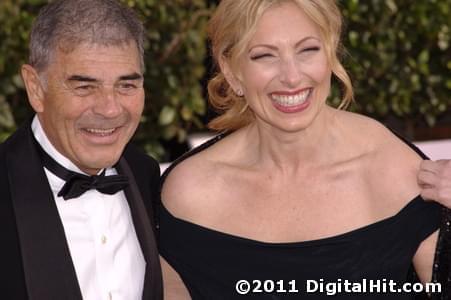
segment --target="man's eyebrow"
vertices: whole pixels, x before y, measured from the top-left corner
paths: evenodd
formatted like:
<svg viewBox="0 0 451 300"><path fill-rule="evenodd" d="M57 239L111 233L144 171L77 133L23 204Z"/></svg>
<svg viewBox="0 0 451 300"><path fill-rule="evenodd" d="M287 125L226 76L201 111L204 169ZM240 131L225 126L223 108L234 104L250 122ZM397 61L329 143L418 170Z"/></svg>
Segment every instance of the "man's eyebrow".
<svg viewBox="0 0 451 300"><path fill-rule="evenodd" d="M119 80L138 80L143 79L143 76L141 74L137 73L131 73L133 74L124 75L119 77Z"/></svg>
<svg viewBox="0 0 451 300"><path fill-rule="evenodd" d="M95 78L83 75L71 75L67 80L67 81L71 81L90 82L99 82L101 81ZM119 77L119 81L126 80L142 80L144 76L138 73L133 73L131 74L124 75Z"/></svg>
<svg viewBox="0 0 451 300"><path fill-rule="evenodd" d="M74 81L91 82L98 82L99 80L88 76L80 75L72 75L66 80L70 81Z"/></svg>

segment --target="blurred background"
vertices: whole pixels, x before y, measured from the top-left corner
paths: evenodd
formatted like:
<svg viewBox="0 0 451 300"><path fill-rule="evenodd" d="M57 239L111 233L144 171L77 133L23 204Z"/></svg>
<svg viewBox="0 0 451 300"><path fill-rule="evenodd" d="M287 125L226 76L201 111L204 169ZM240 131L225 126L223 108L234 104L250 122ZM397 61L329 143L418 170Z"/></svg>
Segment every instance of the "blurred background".
<svg viewBox="0 0 451 300"><path fill-rule="evenodd" d="M448 146L449 157L451 158L451 143L443 143L444 139L451 139L451 0L338 0L345 19L345 26L342 38L346 51L342 60L353 81L356 102L351 109L377 119L408 138L426 146L441 143ZM188 137L201 138L208 132L205 124L217 114L207 107L206 83L215 71L210 59L205 27L208 19L218 1L212 0L122 0L128 5L134 8L141 17L147 30L145 87L146 91L146 106L139 129L133 140L161 162L171 161L190 148ZM43 0L0 0L0 142L4 140L25 120L33 115L28 103L19 71L20 65L27 62L28 52L28 36L31 25L40 8L49 1ZM340 91L335 85L330 98L331 105L339 103ZM432 144L420 142L435 140Z"/></svg>

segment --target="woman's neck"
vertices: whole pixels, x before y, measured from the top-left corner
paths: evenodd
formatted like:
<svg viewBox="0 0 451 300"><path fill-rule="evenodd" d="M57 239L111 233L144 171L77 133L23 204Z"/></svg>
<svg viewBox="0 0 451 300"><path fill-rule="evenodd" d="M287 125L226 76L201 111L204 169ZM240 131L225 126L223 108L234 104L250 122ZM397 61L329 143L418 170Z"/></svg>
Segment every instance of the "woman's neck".
<svg viewBox="0 0 451 300"><path fill-rule="evenodd" d="M245 133L249 146L249 154L252 158L253 165L263 168L276 171L278 169L283 172L295 172L301 166L316 164L321 164L330 160L334 151L333 146L335 141L334 137L335 109L327 107L323 110L307 128L294 132L287 132L267 124L262 121L256 120L255 123L247 127Z"/></svg>

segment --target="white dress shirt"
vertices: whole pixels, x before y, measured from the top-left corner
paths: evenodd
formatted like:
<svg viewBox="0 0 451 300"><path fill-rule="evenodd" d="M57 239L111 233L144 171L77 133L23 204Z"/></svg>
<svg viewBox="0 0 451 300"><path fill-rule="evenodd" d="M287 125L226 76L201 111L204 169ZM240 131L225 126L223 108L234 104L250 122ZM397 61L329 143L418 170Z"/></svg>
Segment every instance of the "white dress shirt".
<svg viewBox="0 0 451 300"><path fill-rule="evenodd" d="M48 170L44 168L49 183L54 196L59 215L62 221L69 249L84 300L127 300L142 299L142 295L145 272L145 262L133 224L129 206L123 191L110 195L103 194L95 190L89 190L79 197L67 201L57 195L65 182ZM43 149L61 165L68 169L80 173L84 173L55 149L46 136L36 115L31 125L33 134ZM114 168L107 168L106 175L118 174Z"/></svg>

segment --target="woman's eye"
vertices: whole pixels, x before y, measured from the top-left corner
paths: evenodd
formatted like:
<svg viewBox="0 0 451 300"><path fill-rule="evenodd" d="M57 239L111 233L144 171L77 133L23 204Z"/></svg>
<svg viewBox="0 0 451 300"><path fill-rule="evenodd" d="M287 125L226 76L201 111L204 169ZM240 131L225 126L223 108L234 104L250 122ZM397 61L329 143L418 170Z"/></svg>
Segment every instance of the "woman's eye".
<svg viewBox="0 0 451 300"><path fill-rule="evenodd" d="M315 46L313 47L308 47L301 50L300 52L310 52L319 51L320 49L319 47Z"/></svg>
<svg viewBox="0 0 451 300"><path fill-rule="evenodd" d="M262 53L264 54L259 54L253 55L249 58L251 58L251 60L256 60L260 59L265 58L275 57L271 54L267 53Z"/></svg>

